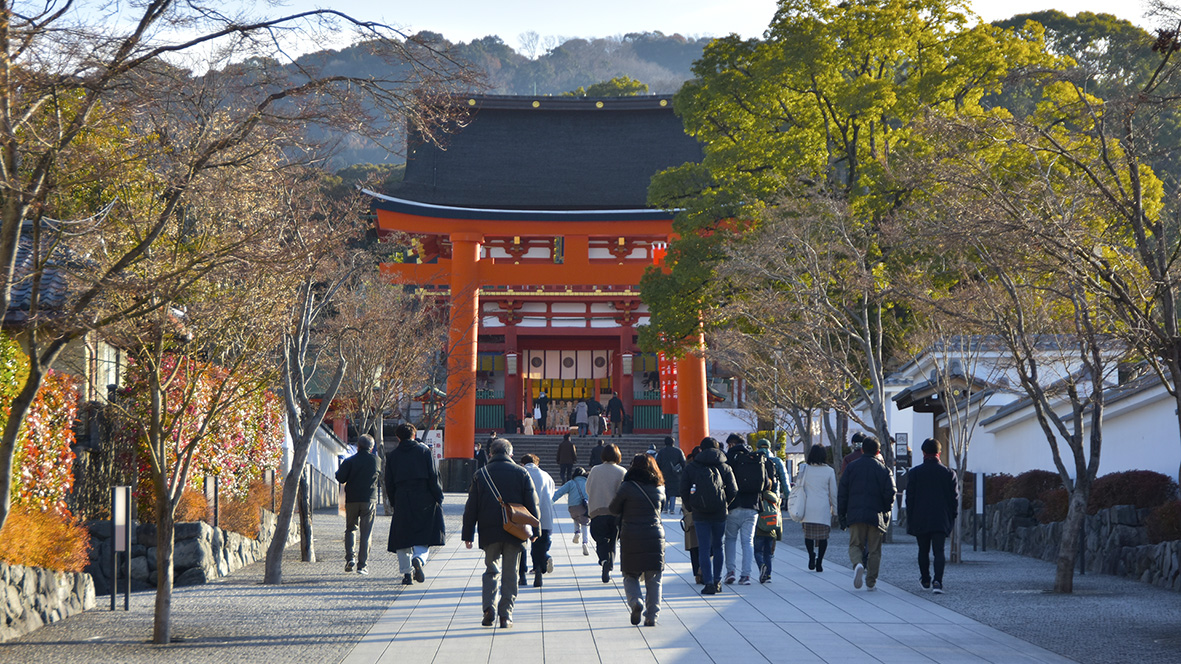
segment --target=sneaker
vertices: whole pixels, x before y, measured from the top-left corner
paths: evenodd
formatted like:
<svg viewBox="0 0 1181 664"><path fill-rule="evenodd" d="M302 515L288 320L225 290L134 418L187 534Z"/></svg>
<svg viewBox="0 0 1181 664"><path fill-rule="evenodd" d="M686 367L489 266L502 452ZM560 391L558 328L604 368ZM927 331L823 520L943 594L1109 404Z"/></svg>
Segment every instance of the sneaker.
<svg viewBox="0 0 1181 664"><path fill-rule="evenodd" d="M511 618L502 616L500 619L500 628L511 628L513 625Z"/></svg>
<svg viewBox="0 0 1181 664"><path fill-rule="evenodd" d="M580 534L579 532L575 532L573 536L573 543L578 544L580 541Z"/></svg>
<svg viewBox="0 0 1181 664"><path fill-rule="evenodd" d="M932 586L931 581L924 579L920 580L921 588L925 590L930 590Z"/></svg>
<svg viewBox="0 0 1181 664"><path fill-rule="evenodd" d="M357 569L358 574L363 575L369 575L369 571L366 567L361 567Z"/></svg>
<svg viewBox="0 0 1181 664"><path fill-rule="evenodd" d="M869 585L867 584L866 588L867 592L877 591L876 585Z"/></svg>
<svg viewBox="0 0 1181 664"><path fill-rule="evenodd" d="M535 573L533 587L541 587L543 582L542 581L542 573Z"/></svg>
<svg viewBox="0 0 1181 664"><path fill-rule="evenodd" d="M715 584L706 584L705 585L701 592L702 595L715 595L718 591Z"/></svg>
<svg viewBox="0 0 1181 664"><path fill-rule="evenodd" d="M933 594L943 594L943 587L941 581L935 581L931 583L932 589Z"/></svg>
<svg viewBox="0 0 1181 664"><path fill-rule="evenodd" d="M864 566L859 563L855 566L853 585L855 589L859 589L862 587L865 570Z"/></svg>
<svg viewBox="0 0 1181 664"><path fill-rule="evenodd" d="M720 594L722 591L722 585L720 582L716 582L713 584L714 588L715 594Z"/></svg>
<svg viewBox="0 0 1181 664"><path fill-rule="evenodd" d="M743 576L738 579L738 585L742 585L747 586L751 585L751 581L749 576Z"/></svg>
<svg viewBox="0 0 1181 664"><path fill-rule="evenodd" d="M552 573L554 568L553 558L547 556L545 573Z"/></svg>
<svg viewBox="0 0 1181 664"><path fill-rule="evenodd" d="M350 572L354 571L354 563L351 561L347 562L344 569L345 572Z"/></svg>
<svg viewBox="0 0 1181 664"><path fill-rule="evenodd" d="M585 557L590 555L590 551L588 545L584 542L582 546L582 553Z"/></svg>
<svg viewBox="0 0 1181 664"><path fill-rule="evenodd" d="M631 609L630 620L632 625L639 625L641 620L641 616L643 609L643 604L637 602L632 605Z"/></svg>
<svg viewBox="0 0 1181 664"><path fill-rule="evenodd" d="M425 577L423 567L423 563L422 559L418 557L414 557L412 560L413 576L415 581L422 584L425 580Z"/></svg>
<svg viewBox="0 0 1181 664"><path fill-rule="evenodd" d="M493 608L488 607L484 609L483 616L482 625L486 627L492 627L495 617L495 613Z"/></svg>
<svg viewBox="0 0 1181 664"><path fill-rule="evenodd" d="M644 621L644 626L655 626L656 624L656 619L654 618L646 618Z"/></svg>
<svg viewBox="0 0 1181 664"><path fill-rule="evenodd" d="M403 574L402 585L412 585L413 583L412 579L410 574Z"/></svg>
<svg viewBox="0 0 1181 664"><path fill-rule="evenodd" d="M610 560L601 562L602 568L602 573L601 578L603 583L610 583L610 573L612 569L612 564Z"/></svg>
<svg viewBox="0 0 1181 664"><path fill-rule="evenodd" d="M725 583L728 585L733 584L736 580L736 576L734 572L727 572L725 579Z"/></svg>
<svg viewBox="0 0 1181 664"><path fill-rule="evenodd" d="M759 583L766 583L771 579L771 575L770 571L766 565L761 565L759 572Z"/></svg>

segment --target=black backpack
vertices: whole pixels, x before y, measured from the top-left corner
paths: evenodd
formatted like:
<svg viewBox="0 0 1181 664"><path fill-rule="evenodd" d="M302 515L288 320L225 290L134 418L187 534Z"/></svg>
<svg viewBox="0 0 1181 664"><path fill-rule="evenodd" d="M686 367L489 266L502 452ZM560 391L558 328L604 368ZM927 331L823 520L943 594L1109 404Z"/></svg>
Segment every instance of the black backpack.
<svg viewBox="0 0 1181 664"><path fill-rule="evenodd" d="M699 465L700 471L694 475L694 482L690 489L689 505L691 512L712 513L724 513L727 509L727 504L721 470L715 466Z"/></svg>
<svg viewBox="0 0 1181 664"><path fill-rule="evenodd" d="M729 460L739 493L756 494L761 494L766 486L767 476L763 457L753 452L737 451Z"/></svg>

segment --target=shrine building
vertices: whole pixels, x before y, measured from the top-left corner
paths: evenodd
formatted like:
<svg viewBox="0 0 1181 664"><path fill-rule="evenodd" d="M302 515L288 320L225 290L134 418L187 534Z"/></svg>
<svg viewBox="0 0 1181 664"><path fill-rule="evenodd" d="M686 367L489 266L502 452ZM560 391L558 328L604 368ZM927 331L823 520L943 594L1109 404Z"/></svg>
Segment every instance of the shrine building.
<svg viewBox="0 0 1181 664"><path fill-rule="evenodd" d="M668 96L601 98L474 96L455 99L470 111L465 123L444 137L442 147L410 138L404 181L389 191L373 195L379 233L404 232L415 238L414 251L405 262L382 264L381 271L399 282L432 289L449 298L450 326L444 458L470 458L474 442L490 431L514 430L544 391L550 399L548 431L564 431L576 401L591 396L604 405L617 391L631 422L624 432L670 433L675 409L680 442L687 449L708 434L705 365L700 356L667 363L665 373L677 371L677 394L660 399L657 356L639 352L636 331L649 317L637 289L643 272L658 262L672 232L672 213L646 205L650 177L664 169L703 158L699 143L685 133Z"/></svg>

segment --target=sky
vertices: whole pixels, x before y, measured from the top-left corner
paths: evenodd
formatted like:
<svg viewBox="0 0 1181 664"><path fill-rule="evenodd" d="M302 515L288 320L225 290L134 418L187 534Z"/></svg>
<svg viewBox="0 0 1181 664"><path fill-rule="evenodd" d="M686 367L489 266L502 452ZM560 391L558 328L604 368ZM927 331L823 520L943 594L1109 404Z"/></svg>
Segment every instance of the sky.
<svg viewBox="0 0 1181 664"><path fill-rule="evenodd" d="M720 36L734 32L746 37L760 37L774 15L776 0L598 0L574 2L563 0L452 0L385 2L374 3L370 0L289 0L284 5L290 10L301 10L319 6L337 9L360 19L378 20L415 32L426 30L440 33L451 42L467 41L496 34L509 46L520 48L519 35L532 30L542 37L574 38L605 37L635 32L656 31L687 36ZM974 11L987 21L1006 18L1016 14L1054 8L1072 15L1081 11L1110 13L1144 27L1152 27L1142 16L1145 8L1140 0L973 0Z"/></svg>

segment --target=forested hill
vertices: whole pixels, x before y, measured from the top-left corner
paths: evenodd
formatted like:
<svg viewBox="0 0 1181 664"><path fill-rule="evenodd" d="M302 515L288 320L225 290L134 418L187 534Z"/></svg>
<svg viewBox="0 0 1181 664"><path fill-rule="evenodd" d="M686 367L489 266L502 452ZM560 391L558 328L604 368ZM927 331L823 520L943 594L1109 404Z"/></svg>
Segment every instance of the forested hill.
<svg viewBox="0 0 1181 664"><path fill-rule="evenodd" d="M556 39L524 36L525 48L531 48L535 57L531 58L493 35L468 42L451 43L438 33L422 32L415 36L436 46L458 61L469 63L483 72L487 94L556 95L624 75L645 83L652 94L672 94L690 77L692 63L699 58L710 38L689 38L657 32L632 33L617 37L569 40L559 43ZM380 58L372 56L363 43L336 51L320 51L302 56L295 65L314 65L326 74L338 69L347 70L350 75L381 74L385 65ZM355 136L344 139L333 162L335 168L362 163L400 163L403 157Z"/></svg>

